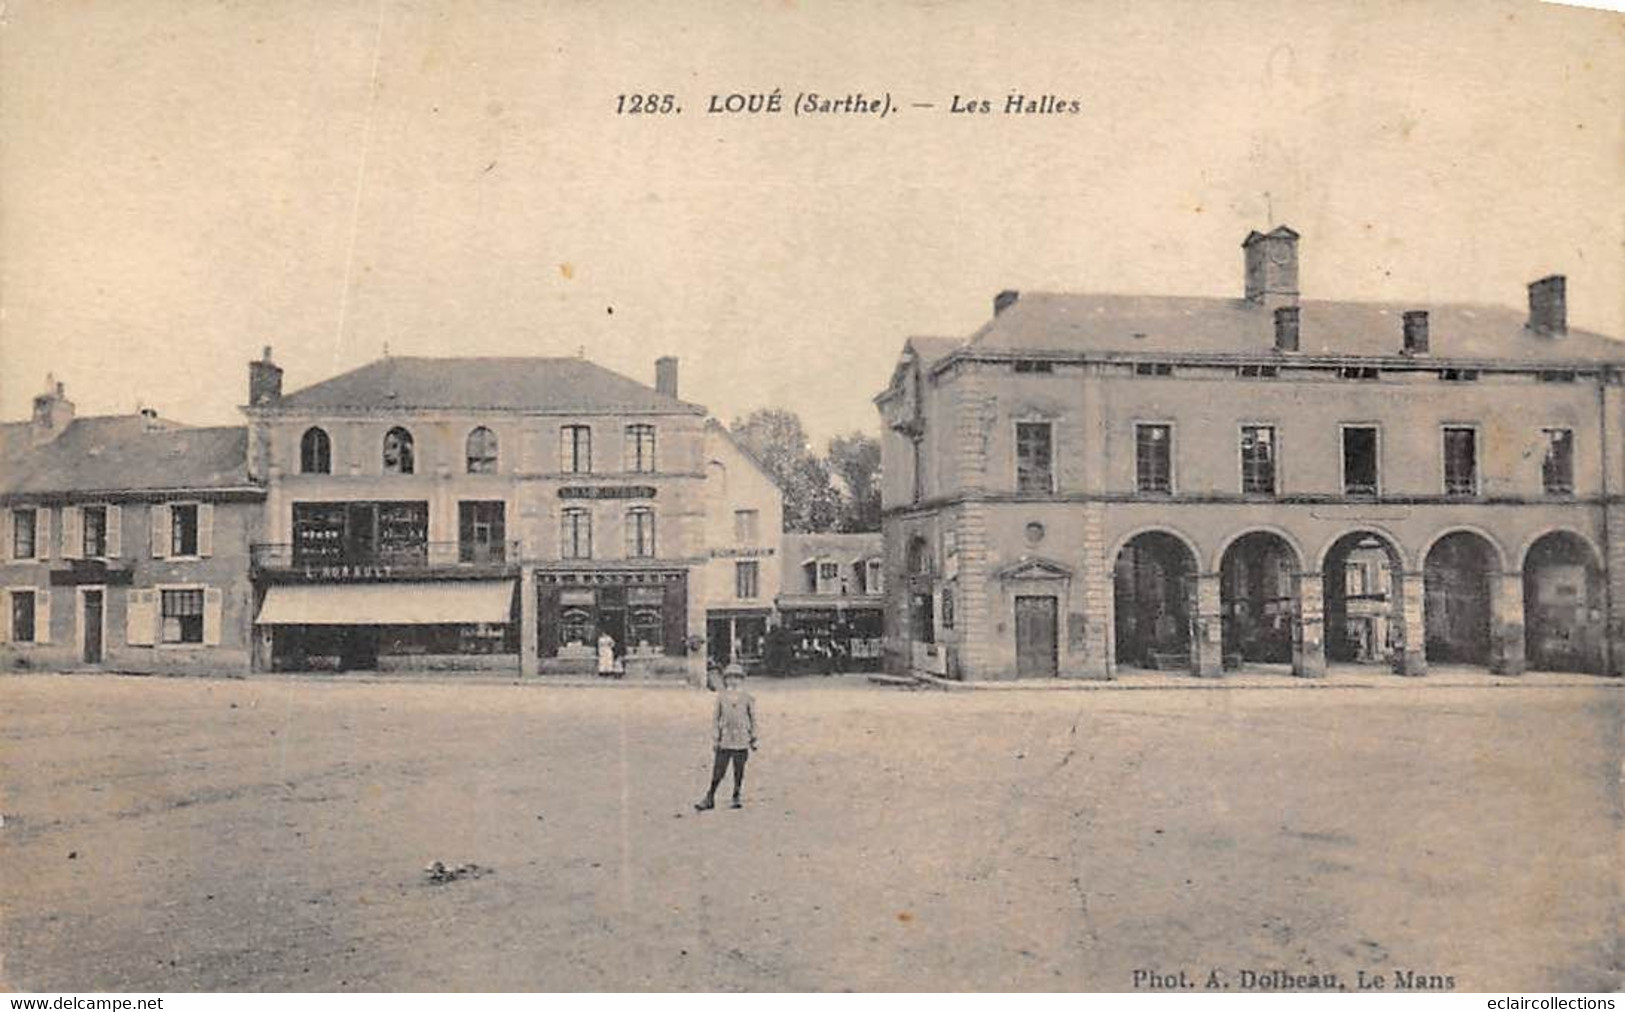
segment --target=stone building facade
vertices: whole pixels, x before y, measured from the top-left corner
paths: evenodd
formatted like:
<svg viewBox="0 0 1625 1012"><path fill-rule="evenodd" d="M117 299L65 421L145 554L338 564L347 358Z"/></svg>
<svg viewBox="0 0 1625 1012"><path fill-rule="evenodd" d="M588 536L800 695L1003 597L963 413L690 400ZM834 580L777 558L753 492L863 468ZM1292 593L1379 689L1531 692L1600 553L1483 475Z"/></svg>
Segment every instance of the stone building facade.
<svg viewBox="0 0 1625 1012"><path fill-rule="evenodd" d="M876 399L883 423L888 666L965 678L1106 677L1140 666L1212 676L1245 664L1279 664L1315 676L1330 662L1381 661L1406 674L1422 674L1430 663L1479 664L1507 674L1533 668L1616 672L1625 658L1625 579L1621 389L1625 344L1567 326L1565 279L1553 275L1528 286L1528 314L1497 306L1382 304L1303 300L1298 290L1298 234L1284 227L1246 237L1239 299L1000 293L991 320L967 340L917 337L906 342L889 386Z"/></svg>
<svg viewBox="0 0 1625 1012"><path fill-rule="evenodd" d="M62 385L54 382L34 402L31 421L0 425L0 668L59 670L83 669L166 674L247 672L253 599L248 566L249 543L258 539L265 491L248 478L247 433L243 427L194 428L160 418L151 410L120 416L77 417Z"/></svg>

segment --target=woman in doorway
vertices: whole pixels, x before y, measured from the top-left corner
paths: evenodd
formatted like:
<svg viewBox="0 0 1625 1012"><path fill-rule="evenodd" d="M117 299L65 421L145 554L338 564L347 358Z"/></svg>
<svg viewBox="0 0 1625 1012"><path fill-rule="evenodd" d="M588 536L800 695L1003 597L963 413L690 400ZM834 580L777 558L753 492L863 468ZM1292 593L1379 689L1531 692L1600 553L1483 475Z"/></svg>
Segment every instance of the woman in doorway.
<svg viewBox="0 0 1625 1012"><path fill-rule="evenodd" d="M597 669L599 677L614 677L618 674L616 663L614 638L607 631L600 634L597 643Z"/></svg>

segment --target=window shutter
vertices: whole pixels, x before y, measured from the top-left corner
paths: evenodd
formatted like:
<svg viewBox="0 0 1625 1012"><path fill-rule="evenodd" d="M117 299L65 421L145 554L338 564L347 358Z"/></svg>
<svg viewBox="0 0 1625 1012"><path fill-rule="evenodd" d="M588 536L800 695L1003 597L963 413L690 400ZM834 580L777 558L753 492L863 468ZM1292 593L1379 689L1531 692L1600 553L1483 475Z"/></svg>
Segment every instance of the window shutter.
<svg viewBox="0 0 1625 1012"><path fill-rule="evenodd" d="M12 609L10 590L0 589L0 643L9 643L11 639L11 633Z"/></svg>
<svg viewBox="0 0 1625 1012"><path fill-rule="evenodd" d="M82 515L80 507L66 505L63 509L63 546L62 557L66 559L82 558L83 553L83 536Z"/></svg>
<svg viewBox="0 0 1625 1012"><path fill-rule="evenodd" d="M200 557L207 557L213 555L214 513L214 506L210 503L201 503L197 509L197 550Z"/></svg>
<svg viewBox="0 0 1625 1012"><path fill-rule="evenodd" d="M158 592L151 590L131 590L127 599L126 644L134 646L152 646L155 642L155 629L157 618L156 597Z"/></svg>
<svg viewBox="0 0 1625 1012"><path fill-rule="evenodd" d="M151 548L152 557L161 559L167 557L170 545L171 533L171 507L166 504L154 504L150 511Z"/></svg>
<svg viewBox="0 0 1625 1012"><path fill-rule="evenodd" d="M221 641L223 602L223 591L217 587L209 587L204 589L204 607L203 642L205 646L218 646Z"/></svg>
<svg viewBox="0 0 1625 1012"><path fill-rule="evenodd" d="M35 592L35 642L41 644L49 644L51 640L51 592L46 589L41 589Z"/></svg>
<svg viewBox="0 0 1625 1012"><path fill-rule="evenodd" d="M15 558L14 554L15 542L15 510L3 510L3 526L0 526L0 538L3 538L4 544L0 546L0 560L10 561ZM36 522L36 541L37 539L37 520Z"/></svg>
<svg viewBox="0 0 1625 1012"><path fill-rule="evenodd" d="M53 534L51 518L52 512L50 508L45 506L40 506L36 513L36 557L40 559L48 559L52 556Z"/></svg>
<svg viewBox="0 0 1625 1012"><path fill-rule="evenodd" d="M109 505L106 514L107 534L106 539L107 545L106 550L108 558L117 558L121 556L122 540L122 526L121 507L116 505Z"/></svg>

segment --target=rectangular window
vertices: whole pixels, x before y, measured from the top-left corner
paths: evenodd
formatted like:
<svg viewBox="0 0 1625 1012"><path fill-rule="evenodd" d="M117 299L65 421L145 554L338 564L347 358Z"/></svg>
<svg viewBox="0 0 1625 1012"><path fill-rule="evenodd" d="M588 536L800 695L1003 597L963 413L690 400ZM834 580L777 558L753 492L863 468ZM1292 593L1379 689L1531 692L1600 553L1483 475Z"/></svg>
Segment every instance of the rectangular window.
<svg viewBox="0 0 1625 1012"><path fill-rule="evenodd" d="M839 591L840 574L838 563L830 562L819 562L817 569L817 593L835 593Z"/></svg>
<svg viewBox="0 0 1625 1012"><path fill-rule="evenodd" d="M652 509L645 507L636 507L627 511L625 519L626 547L626 558L652 558L655 554L655 516Z"/></svg>
<svg viewBox="0 0 1625 1012"><path fill-rule="evenodd" d="M36 609L35 592L27 590L12 590L11 595L11 634L14 642L23 643L31 643L36 641Z"/></svg>
<svg viewBox="0 0 1625 1012"><path fill-rule="evenodd" d="M1049 493L1053 490L1052 459L1052 426L1048 423L1034 423L1025 422L1016 424L1017 462L1017 492L1022 493Z"/></svg>
<svg viewBox="0 0 1625 1012"><path fill-rule="evenodd" d="M459 561L466 563L499 563L505 561L505 503L501 501L464 501L459 503Z"/></svg>
<svg viewBox="0 0 1625 1012"><path fill-rule="evenodd" d="M625 463L627 471L637 473L652 473L655 469L655 426L647 424L631 424L625 428Z"/></svg>
<svg viewBox="0 0 1625 1012"><path fill-rule="evenodd" d="M198 552L198 506L194 504L175 504L170 507L171 523L171 556L196 556Z"/></svg>
<svg viewBox="0 0 1625 1012"><path fill-rule="evenodd" d="M107 556L107 508L103 506L86 506L81 510L83 537L83 558L102 558Z"/></svg>
<svg viewBox="0 0 1625 1012"><path fill-rule="evenodd" d="M1378 432L1375 427L1363 426L1345 426L1342 430L1343 491L1346 495L1369 496L1378 494L1379 488L1378 465Z"/></svg>
<svg viewBox="0 0 1625 1012"><path fill-rule="evenodd" d="M1444 471L1444 491L1447 496L1474 496L1478 494L1476 429L1470 427L1448 426L1443 429Z"/></svg>
<svg viewBox="0 0 1625 1012"><path fill-rule="evenodd" d="M1542 470L1544 492L1549 495L1571 495L1574 490L1573 459L1573 430L1563 428L1542 429L1545 443L1545 451Z"/></svg>
<svg viewBox="0 0 1625 1012"><path fill-rule="evenodd" d="M204 628L204 593L202 589L166 590L161 591L162 623L162 638L164 643L202 643Z"/></svg>
<svg viewBox="0 0 1625 1012"><path fill-rule="evenodd" d="M1169 494L1172 490L1171 477L1171 426L1164 424L1141 424L1136 426L1136 489L1143 493Z"/></svg>
<svg viewBox="0 0 1625 1012"><path fill-rule="evenodd" d="M576 508L563 510L561 522L561 557L567 559L590 559L592 555L591 515L587 510Z"/></svg>
<svg viewBox="0 0 1625 1012"><path fill-rule="evenodd" d="M1164 377L1173 375L1174 369L1171 363L1152 363L1142 362L1135 365L1135 374L1139 376L1157 376Z"/></svg>
<svg viewBox="0 0 1625 1012"><path fill-rule="evenodd" d="M588 473L592 472L591 431L590 427L583 425L569 425L561 427L561 447L560 451L561 469L569 473Z"/></svg>
<svg viewBox="0 0 1625 1012"><path fill-rule="evenodd" d="M734 510L734 539L737 544L755 544L759 539L759 511L754 509Z"/></svg>
<svg viewBox="0 0 1625 1012"><path fill-rule="evenodd" d="M13 511L13 537L12 554L14 559L31 559L36 557L36 549L37 512L33 509L18 509Z"/></svg>
<svg viewBox="0 0 1625 1012"><path fill-rule="evenodd" d="M1242 493L1247 494L1274 495L1276 491L1276 472L1277 460L1275 430L1273 426L1242 426L1241 435Z"/></svg>
<svg viewBox="0 0 1625 1012"><path fill-rule="evenodd" d="M736 574L736 597L740 599L755 599L759 593L759 564L753 560L746 562L736 562L735 566Z"/></svg>

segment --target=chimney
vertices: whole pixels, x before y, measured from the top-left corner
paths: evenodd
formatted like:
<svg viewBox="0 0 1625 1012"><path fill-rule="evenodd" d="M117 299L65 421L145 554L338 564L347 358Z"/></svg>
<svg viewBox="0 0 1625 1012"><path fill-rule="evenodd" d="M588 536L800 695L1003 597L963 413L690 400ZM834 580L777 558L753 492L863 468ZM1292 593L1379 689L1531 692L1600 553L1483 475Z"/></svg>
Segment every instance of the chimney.
<svg viewBox="0 0 1625 1012"><path fill-rule="evenodd" d="M1551 275L1528 284L1529 317L1527 328L1538 334L1556 336L1566 333L1566 278L1562 275Z"/></svg>
<svg viewBox="0 0 1625 1012"><path fill-rule="evenodd" d="M678 358L673 356L662 356L656 360L656 392L675 399L678 397Z"/></svg>
<svg viewBox="0 0 1625 1012"><path fill-rule="evenodd" d="M264 346L261 360L249 362L249 407L256 407L274 405L279 401L282 393L283 370L273 362L271 345Z"/></svg>
<svg viewBox="0 0 1625 1012"><path fill-rule="evenodd" d="M1018 301L1020 294L1019 290L1003 290L996 295L993 302L993 310L995 317Z"/></svg>
<svg viewBox="0 0 1625 1012"><path fill-rule="evenodd" d="M142 422L142 428L144 432L151 432L160 431L163 427L159 420L158 411L153 407L141 406L138 412Z"/></svg>
<svg viewBox="0 0 1625 1012"><path fill-rule="evenodd" d="M1281 306L1297 306L1299 296L1297 243L1300 235L1286 226L1279 226L1266 233L1250 232L1243 243L1245 268L1245 298L1247 302L1272 311Z"/></svg>
<svg viewBox="0 0 1625 1012"><path fill-rule="evenodd" d="M46 391L34 398L31 428L32 442L37 445L51 441L61 434L72 422L74 417L74 404L66 398L64 384L48 374Z"/></svg>
<svg viewBox="0 0 1625 1012"><path fill-rule="evenodd" d="M1274 309L1275 335L1275 349L1281 352L1299 352L1299 308L1295 306L1284 306Z"/></svg>
<svg viewBox="0 0 1625 1012"><path fill-rule="evenodd" d="M1403 342L1402 353L1408 355L1429 355L1429 313L1423 309L1403 312Z"/></svg>

